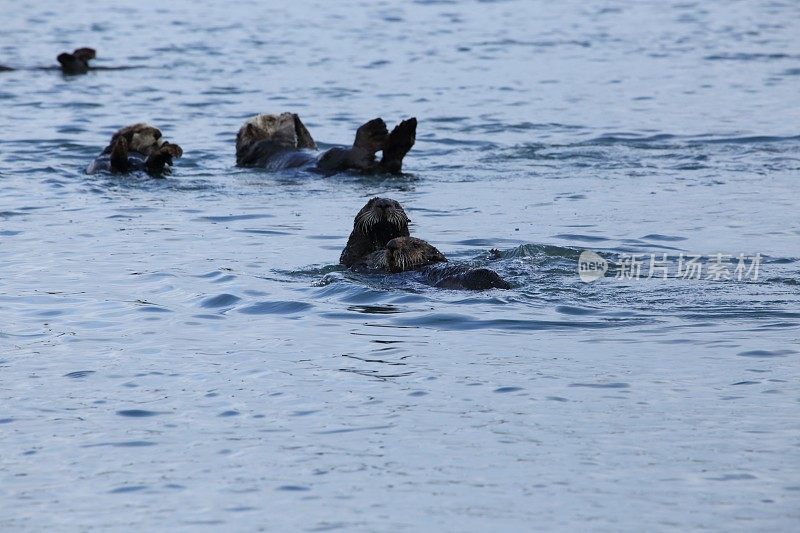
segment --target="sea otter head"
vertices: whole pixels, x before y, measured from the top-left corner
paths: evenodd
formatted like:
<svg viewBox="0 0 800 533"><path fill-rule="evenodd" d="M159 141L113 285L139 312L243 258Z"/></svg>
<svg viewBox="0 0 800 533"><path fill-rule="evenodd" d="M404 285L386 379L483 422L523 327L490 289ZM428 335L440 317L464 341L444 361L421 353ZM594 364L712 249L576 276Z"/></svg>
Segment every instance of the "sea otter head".
<svg viewBox="0 0 800 533"><path fill-rule="evenodd" d="M421 239L410 237L399 237L393 239L388 242L383 256L384 268L390 272L394 273L418 269L424 266L447 261L445 257L438 249Z"/></svg>
<svg viewBox="0 0 800 533"><path fill-rule="evenodd" d="M161 131L157 128L145 123L138 123L119 129L112 137L110 146L114 146L118 138L122 137L126 140L129 150L138 152L142 154L147 155L159 149L166 141L162 137Z"/></svg>
<svg viewBox="0 0 800 533"><path fill-rule="evenodd" d="M379 246L384 246L390 239L409 235L408 227L409 219L399 202L392 199L376 197L368 201L366 205L359 211L354 220L354 231L359 231L368 236L374 236L374 241L381 241Z"/></svg>
<svg viewBox="0 0 800 533"><path fill-rule="evenodd" d="M286 112L279 115L269 114L259 114L249 119L242 125L237 133L236 146L237 162L245 157L253 146L260 141L269 141L289 149L315 149L316 146L309 132L305 127L297 114Z"/></svg>

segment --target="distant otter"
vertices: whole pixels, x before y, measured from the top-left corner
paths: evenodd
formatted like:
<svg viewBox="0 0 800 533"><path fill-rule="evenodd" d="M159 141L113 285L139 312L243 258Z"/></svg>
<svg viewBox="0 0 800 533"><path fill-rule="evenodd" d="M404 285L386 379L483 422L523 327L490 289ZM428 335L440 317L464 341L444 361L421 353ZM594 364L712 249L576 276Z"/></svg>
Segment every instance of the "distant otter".
<svg viewBox="0 0 800 533"><path fill-rule="evenodd" d="M64 52L57 56L58 66L50 66L28 67L14 68L2 65L0 65L0 72L12 71L16 70L55 71L59 70L66 75L76 75L85 74L90 70L94 71L101 70L125 70L139 67L133 66L94 66L89 64L89 61L96 58L96 52L93 48L83 47L74 50L72 53Z"/></svg>
<svg viewBox="0 0 800 533"><path fill-rule="evenodd" d="M408 224L410 220L400 204L393 199L375 197L368 201L354 218L353 229L349 236L347 244L340 257L340 264L350 267L362 261L370 254L384 248L389 241L397 237L409 237Z"/></svg>
<svg viewBox="0 0 800 533"><path fill-rule="evenodd" d="M447 264L447 259L438 249L421 239L410 237L397 237L387 243L385 249L374 252L366 256L354 269L370 272L383 272L396 273L410 271L419 271L425 277L425 282L438 288L452 289L485 290L494 288L511 289L510 284L493 271L485 268L471 268L464 266Z"/></svg>
<svg viewBox="0 0 800 533"><path fill-rule="evenodd" d="M69 75L86 74L89 69L89 60L96 58L96 51L91 48L83 47L85 48L79 48L70 53L65 52L58 55L57 59L61 66L62 72Z"/></svg>
<svg viewBox="0 0 800 533"><path fill-rule="evenodd" d="M310 150L316 150L316 144L297 114L283 113L279 115L261 114L246 121L237 132L236 151L237 165L247 167L262 167L272 170L309 166L325 173L333 173L346 170L354 170L366 173L388 173L397 174L401 172L403 159L414 144L417 124L416 118L405 119L389 133L383 120L377 117L358 128L353 146L349 148L332 148L318 156ZM377 162L375 156L378 151L383 151L381 160Z"/></svg>
<svg viewBox="0 0 800 533"><path fill-rule="evenodd" d="M174 158L182 157L183 151L179 145L167 142L163 138L160 130L150 125L143 123L137 123L120 129L113 135L109 144L103 151L86 169L86 174L93 174L100 171L106 171L114 173L125 173L142 169L152 176L160 176L169 172Z"/></svg>

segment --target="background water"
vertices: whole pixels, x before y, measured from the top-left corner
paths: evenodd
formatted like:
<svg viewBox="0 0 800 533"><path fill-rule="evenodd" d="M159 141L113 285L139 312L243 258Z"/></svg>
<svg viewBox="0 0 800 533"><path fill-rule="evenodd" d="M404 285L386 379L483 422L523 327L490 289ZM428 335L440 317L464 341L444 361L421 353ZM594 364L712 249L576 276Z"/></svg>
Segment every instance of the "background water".
<svg viewBox="0 0 800 533"><path fill-rule="evenodd" d="M97 65L141 67L68 78L51 71L23 70L0 74L0 530L104 529L315 530L645 529L790 530L800 517L800 367L800 225L798 221L800 8L796 2L445 2L143 2L136 4L40 1L29 5L1 1L0 63L16 66L52 65L58 52L85 45L98 48ZM322 146L350 143L357 125L378 115L393 123L417 115L421 125L403 177L316 176L300 173L273 174L234 167L234 134L243 120L258 112L297 111ZM343 272L336 265L357 210L374 194L400 200L413 220L412 233L430 241L453 259L491 265L513 281L514 290L479 293L433 290L408 277L366 277ZM757 282L660 280L579 282L575 258L586 247L613 259L624 253L763 254ZM82 174L117 128L145 119L186 150L169 180ZM493 246L504 251L496 262L487 258Z"/></svg>

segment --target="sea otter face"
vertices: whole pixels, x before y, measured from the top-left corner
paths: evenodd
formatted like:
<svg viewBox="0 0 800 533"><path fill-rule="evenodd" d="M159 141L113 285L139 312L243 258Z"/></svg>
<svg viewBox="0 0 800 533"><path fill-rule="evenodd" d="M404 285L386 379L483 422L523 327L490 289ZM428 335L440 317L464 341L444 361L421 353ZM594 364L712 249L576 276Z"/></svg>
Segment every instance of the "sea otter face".
<svg viewBox="0 0 800 533"><path fill-rule="evenodd" d="M445 257L438 249L421 239L410 237L398 237L388 242L386 248L383 258L383 267L390 272L394 273L418 269L424 266L447 261Z"/></svg>
<svg viewBox="0 0 800 533"><path fill-rule="evenodd" d="M340 264L350 267L365 259L370 254L383 250L388 242L395 238L409 236L408 224L410 221L403 209L397 201L391 199L375 197L371 199L357 214L354 220L353 229L348 239L347 244L340 257Z"/></svg>
<svg viewBox="0 0 800 533"><path fill-rule="evenodd" d="M278 132L282 116L265 114L261 114L251 118L242 125L237 133L236 144L237 152L250 146L258 141L272 138Z"/></svg>
<svg viewBox="0 0 800 533"><path fill-rule="evenodd" d="M408 224L410 221L402 207L398 202L392 199L376 197L368 201L366 205L359 211L354 220L354 229L359 230L366 234L370 234L380 230L396 233L392 238L402 236L408 236Z"/></svg>
<svg viewBox="0 0 800 533"><path fill-rule="evenodd" d="M138 123L121 129L112 136L111 145L113 145L118 137L124 137L127 142L129 150L138 152L142 154L147 155L159 149L166 141L162 138L162 134L160 130L148 124L142 123Z"/></svg>
<svg viewBox="0 0 800 533"><path fill-rule="evenodd" d="M296 114L285 112L279 115L267 114L261 114L249 119L242 125L237 133L236 142L237 159L245 154L248 149L256 143L263 140L271 141L280 146L298 149L315 149L316 146L311 136Z"/></svg>

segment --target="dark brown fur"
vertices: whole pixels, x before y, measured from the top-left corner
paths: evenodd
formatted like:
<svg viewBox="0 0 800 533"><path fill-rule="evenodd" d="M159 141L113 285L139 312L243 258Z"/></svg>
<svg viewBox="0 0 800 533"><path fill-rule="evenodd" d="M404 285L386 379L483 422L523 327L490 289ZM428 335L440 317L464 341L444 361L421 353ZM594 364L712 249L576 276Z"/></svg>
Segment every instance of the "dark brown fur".
<svg viewBox="0 0 800 533"><path fill-rule="evenodd" d="M439 250L424 240L412 237L397 237L387 243L385 249L374 252L366 257L359 266L358 270L377 272L397 273L409 271L420 271L424 276L425 282L438 288L464 290L510 289L511 285L492 270L484 268L470 268L466 266L447 264L447 259Z"/></svg>
<svg viewBox="0 0 800 533"><path fill-rule="evenodd" d="M353 229L349 236L347 244L340 257L340 263L348 267L352 266L362 261L370 254L384 248L389 241L397 237L409 237L408 224L410 220L400 204L393 199L375 197L368 201L366 205L361 209L354 219Z"/></svg>
<svg viewBox="0 0 800 533"><path fill-rule="evenodd" d="M359 127L352 146L331 148L317 158L307 153L299 153L304 149L316 149L316 144L297 114L283 113L279 115L262 114L255 116L244 123L237 133L236 144L237 165L241 166L283 169L315 164L318 170L328 174L346 170L354 170L367 173L400 173L402 169L402 160L414 144L417 121L413 118L403 121L390 134L384 121L378 118L369 121ZM382 160L377 161L375 154L383 150Z"/></svg>
<svg viewBox="0 0 800 533"><path fill-rule="evenodd" d="M62 71L66 74L72 75L79 74L86 74L90 68L89 61L97 56L95 49L83 47L85 48L79 48L70 53L65 52L58 55L57 59L61 66Z"/></svg>
<svg viewBox="0 0 800 533"><path fill-rule="evenodd" d="M109 144L87 170L89 174L104 170L114 173L125 173L136 170L143 170L154 176L160 176L169 170L174 158L180 158L183 154L183 150L179 145L165 141L159 129L144 123L138 123L122 128L113 134Z"/></svg>
<svg viewBox="0 0 800 533"><path fill-rule="evenodd" d="M420 238L410 237L398 237L389 241L384 249L373 253L368 256L365 262L368 270L380 270L392 273L397 273L406 271L417 270L425 266L447 261L444 255L432 245Z"/></svg>

